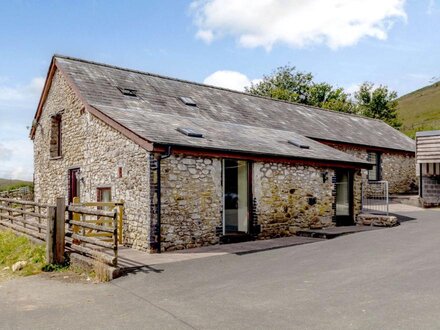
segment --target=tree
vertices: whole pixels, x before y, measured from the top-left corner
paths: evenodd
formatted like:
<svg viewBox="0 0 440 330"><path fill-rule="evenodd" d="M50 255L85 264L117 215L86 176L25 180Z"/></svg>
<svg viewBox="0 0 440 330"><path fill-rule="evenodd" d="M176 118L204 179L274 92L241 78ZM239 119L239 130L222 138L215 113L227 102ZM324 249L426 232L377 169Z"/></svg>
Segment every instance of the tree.
<svg viewBox="0 0 440 330"><path fill-rule="evenodd" d="M323 82L319 83L315 82L312 73L297 71L296 67L287 65L278 68L269 75L264 75L261 82L252 85L245 90L252 94L309 105L332 110L349 113L357 113L365 116L382 120L395 128L400 128L401 124L397 117L397 93L389 90L387 86L381 85L375 89L374 84L367 82L363 83L355 94L353 99L350 94L345 92L343 88L335 88L330 84Z"/></svg>
<svg viewBox="0 0 440 330"><path fill-rule="evenodd" d="M246 91L255 95L264 96L292 102L305 103L308 96L308 92L313 82L313 77L311 73L298 72L294 66L284 66L278 68L269 75L264 75L261 82L251 85Z"/></svg>
<svg viewBox="0 0 440 330"><path fill-rule="evenodd" d="M346 93L343 88L335 88L327 83L315 83L312 87L310 92L310 96L309 105L311 105L327 109L343 112L350 113L354 113L357 111L355 105L350 98L350 94Z"/></svg>
<svg viewBox="0 0 440 330"><path fill-rule="evenodd" d="M402 126L401 122L397 119L397 92L393 91L389 91L388 87L381 85L375 88L372 82L364 82L354 96L357 103L358 112L365 116L382 120L398 130Z"/></svg>
<svg viewBox="0 0 440 330"><path fill-rule="evenodd" d="M245 90L252 94L314 106L325 108L338 111L353 113L356 109L348 94L341 88L335 88L327 83L314 83L312 73L297 71L295 66L284 66L278 68L269 75L263 76L263 80L257 84L253 84Z"/></svg>

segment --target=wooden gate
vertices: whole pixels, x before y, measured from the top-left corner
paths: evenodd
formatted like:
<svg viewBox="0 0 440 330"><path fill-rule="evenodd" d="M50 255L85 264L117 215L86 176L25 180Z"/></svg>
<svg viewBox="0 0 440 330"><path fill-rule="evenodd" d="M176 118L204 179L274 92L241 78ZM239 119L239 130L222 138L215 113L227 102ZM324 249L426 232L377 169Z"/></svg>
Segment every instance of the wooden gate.
<svg viewBox="0 0 440 330"><path fill-rule="evenodd" d="M123 201L115 202L91 202L81 203L79 197L74 197L72 206L87 207L95 207L99 210L107 211L111 211L115 210L116 212L118 227L118 241L121 245L123 241L123 225L124 203ZM93 224L100 226L104 226L113 227L113 219L106 217L102 216L95 219L89 219L83 214L72 212L72 220L77 221L81 221L86 223ZM93 237L98 238L105 241L112 241L112 234L110 233L95 230L91 228L86 229L84 227L82 235L89 237ZM77 233L80 229L76 226L73 226L72 231Z"/></svg>

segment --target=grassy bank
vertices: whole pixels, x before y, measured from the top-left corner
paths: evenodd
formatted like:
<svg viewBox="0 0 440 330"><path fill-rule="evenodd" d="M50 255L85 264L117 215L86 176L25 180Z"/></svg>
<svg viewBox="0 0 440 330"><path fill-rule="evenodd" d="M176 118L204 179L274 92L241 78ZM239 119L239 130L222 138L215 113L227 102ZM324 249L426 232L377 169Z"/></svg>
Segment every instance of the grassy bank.
<svg viewBox="0 0 440 330"><path fill-rule="evenodd" d="M32 190L33 188L33 183L29 181L15 180L6 179L0 178L0 192L2 191L6 191L18 189L22 187L30 187Z"/></svg>
<svg viewBox="0 0 440 330"><path fill-rule="evenodd" d="M12 265L19 261L26 261L27 263L22 270L16 272L17 274L26 276L40 273L45 265L45 246L33 244L28 238L16 235L11 231L4 231L0 230L0 272L12 273Z"/></svg>
<svg viewBox="0 0 440 330"><path fill-rule="evenodd" d="M436 130L440 129L440 82L436 83L415 91L403 96L398 99L398 115L403 124L401 131L411 137L414 137L417 131L430 130Z"/></svg>
<svg viewBox="0 0 440 330"><path fill-rule="evenodd" d="M45 258L45 244L35 244L26 237L22 236L18 236L9 230L4 230L0 229L0 283L8 280L16 276L28 276L43 273L43 276L60 280L67 283L91 283L104 282L108 280L101 275L98 268L91 272L78 268L72 267L67 263L63 265L57 265L47 264ZM12 271L12 266L19 261L26 261L26 266L22 269L15 272Z"/></svg>

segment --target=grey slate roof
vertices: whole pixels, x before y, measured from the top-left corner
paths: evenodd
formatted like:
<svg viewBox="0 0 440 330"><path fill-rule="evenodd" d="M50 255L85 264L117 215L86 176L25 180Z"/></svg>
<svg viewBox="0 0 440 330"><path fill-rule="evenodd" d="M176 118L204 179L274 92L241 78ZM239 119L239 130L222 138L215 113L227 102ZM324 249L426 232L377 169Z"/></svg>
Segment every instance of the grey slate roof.
<svg viewBox="0 0 440 330"><path fill-rule="evenodd" d="M72 79L82 95L89 104L144 138L153 142L218 149L287 156L362 163L363 161L306 138L311 138L408 151L415 151L414 141L381 121L259 97L247 94L170 78L81 60L58 56L55 61ZM207 133L205 139L191 138L175 131L175 127L187 125ZM300 149L284 142L290 136L305 140L312 148ZM117 87L137 89L137 97L124 96ZM190 97L197 103L197 107L188 106L181 101L179 97Z"/></svg>
<svg viewBox="0 0 440 330"><path fill-rule="evenodd" d="M158 113L152 111L132 108L128 114L126 109L100 105L99 110L139 135L150 141L165 144L170 144L179 146L203 148L217 150L249 153L254 154L278 156L286 156L316 160L326 160L361 164L366 162L355 157L308 138L292 132L224 122L215 122L211 120ZM185 128L189 127L203 134L203 138L189 137L177 131L178 127ZM288 139L294 139L310 147L309 149L300 148L288 143Z"/></svg>

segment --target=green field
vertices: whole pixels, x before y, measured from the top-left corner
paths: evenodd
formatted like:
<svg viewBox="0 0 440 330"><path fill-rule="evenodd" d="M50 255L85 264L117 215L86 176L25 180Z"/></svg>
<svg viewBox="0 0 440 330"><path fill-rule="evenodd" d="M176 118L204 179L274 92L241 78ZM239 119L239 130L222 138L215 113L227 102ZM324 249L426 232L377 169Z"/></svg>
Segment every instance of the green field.
<svg viewBox="0 0 440 330"><path fill-rule="evenodd" d="M403 124L401 130L404 133L414 138L416 132L426 130L440 130L440 81L431 85L405 95L399 98L398 113L399 117Z"/></svg>
<svg viewBox="0 0 440 330"><path fill-rule="evenodd" d="M33 186L32 182L27 181L17 180L4 179L0 178L0 191L11 190L26 186L30 186L31 187Z"/></svg>

